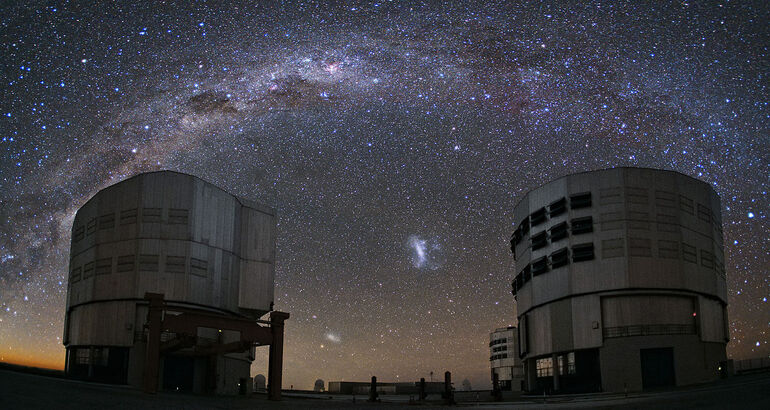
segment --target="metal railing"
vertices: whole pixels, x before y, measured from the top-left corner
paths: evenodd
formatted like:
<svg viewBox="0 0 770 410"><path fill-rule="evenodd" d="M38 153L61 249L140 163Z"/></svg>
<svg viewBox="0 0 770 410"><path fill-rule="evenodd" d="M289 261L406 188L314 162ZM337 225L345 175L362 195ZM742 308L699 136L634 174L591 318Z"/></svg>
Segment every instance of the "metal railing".
<svg viewBox="0 0 770 410"><path fill-rule="evenodd" d="M629 337L636 336L659 335L695 334L696 334L696 329L694 324L654 324L650 325L633 325L613 327L603 328L603 338Z"/></svg>

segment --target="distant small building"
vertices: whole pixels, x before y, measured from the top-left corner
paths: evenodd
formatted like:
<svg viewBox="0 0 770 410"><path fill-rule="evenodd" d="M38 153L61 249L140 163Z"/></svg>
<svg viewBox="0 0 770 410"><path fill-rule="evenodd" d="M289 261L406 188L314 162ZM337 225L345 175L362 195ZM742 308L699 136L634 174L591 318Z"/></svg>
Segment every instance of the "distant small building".
<svg viewBox="0 0 770 410"><path fill-rule="evenodd" d="M498 383L501 390L512 391L518 391L522 390L523 375L523 366L518 356L518 350L517 329L513 326L505 328L499 328L490 334L490 340L489 344L490 354L491 380L494 382L495 373L498 378Z"/></svg>
<svg viewBox="0 0 770 410"><path fill-rule="evenodd" d="M324 392L325 390L325 382L321 379L319 379L315 381L314 388L314 392Z"/></svg>
<svg viewBox="0 0 770 410"><path fill-rule="evenodd" d="M266 378L263 374L258 374L258 375L254 377L254 391L257 392L264 392L266 389Z"/></svg>

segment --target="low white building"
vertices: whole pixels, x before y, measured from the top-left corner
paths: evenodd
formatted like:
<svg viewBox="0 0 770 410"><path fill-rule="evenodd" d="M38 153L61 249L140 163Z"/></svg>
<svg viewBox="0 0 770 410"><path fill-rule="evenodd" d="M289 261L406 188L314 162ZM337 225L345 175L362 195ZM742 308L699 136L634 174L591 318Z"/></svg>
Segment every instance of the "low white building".
<svg viewBox="0 0 770 410"><path fill-rule="evenodd" d="M518 356L518 351L517 328L513 326L505 328L499 328L490 334L490 340L489 344L490 354L491 380L494 382L494 375L497 374L499 386L501 390L510 391L518 391L522 390L523 375L523 366Z"/></svg>

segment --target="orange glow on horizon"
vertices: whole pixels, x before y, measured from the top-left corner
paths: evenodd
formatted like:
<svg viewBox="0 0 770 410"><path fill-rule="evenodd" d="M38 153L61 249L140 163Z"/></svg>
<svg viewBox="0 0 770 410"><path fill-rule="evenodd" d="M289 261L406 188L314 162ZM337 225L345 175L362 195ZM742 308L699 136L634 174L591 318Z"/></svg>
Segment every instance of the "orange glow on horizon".
<svg viewBox="0 0 770 410"><path fill-rule="evenodd" d="M6 353L0 356L0 362L22 366L56 370L64 370L64 355L58 358L30 357L25 355L9 354Z"/></svg>

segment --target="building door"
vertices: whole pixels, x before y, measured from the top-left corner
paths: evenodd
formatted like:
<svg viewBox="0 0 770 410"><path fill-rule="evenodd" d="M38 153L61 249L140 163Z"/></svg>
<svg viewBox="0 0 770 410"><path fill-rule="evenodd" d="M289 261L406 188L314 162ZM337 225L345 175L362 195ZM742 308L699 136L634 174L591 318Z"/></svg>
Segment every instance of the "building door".
<svg viewBox="0 0 770 410"><path fill-rule="evenodd" d="M640 350L643 389L647 389L671 386L675 386L675 375L673 353L673 348L665 348L643 349Z"/></svg>
<svg viewBox="0 0 770 410"><path fill-rule="evenodd" d="M177 391L192 392L194 387L194 375L195 371L194 360L192 357L185 357L169 355L164 357L163 370L163 388L166 390Z"/></svg>

